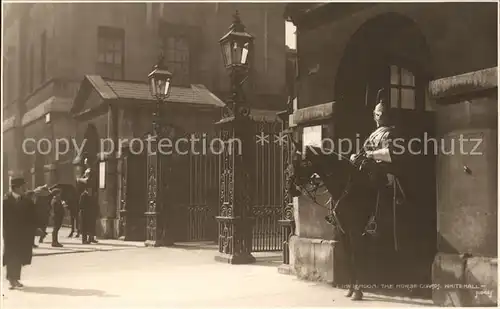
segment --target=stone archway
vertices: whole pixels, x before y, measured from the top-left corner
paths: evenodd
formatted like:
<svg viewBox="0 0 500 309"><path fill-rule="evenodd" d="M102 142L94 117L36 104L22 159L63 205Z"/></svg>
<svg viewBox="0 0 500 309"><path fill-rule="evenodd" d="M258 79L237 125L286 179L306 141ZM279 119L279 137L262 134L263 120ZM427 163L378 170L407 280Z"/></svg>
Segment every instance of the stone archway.
<svg viewBox="0 0 500 309"><path fill-rule="evenodd" d="M365 22L352 36L344 51L335 80L335 90L338 112L335 120L336 130L339 137L356 139L359 134L362 143L364 138L375 129L372 113L379 88L386 88L386 98L391 107L395 101L393 112L398 129L406 140L416 137L422 138L424 133L433 138L435 133L433 112L427 112L425 108L426 92L428 81L432 79L431 55L425 38L416 23L409 18L397 13L384 13ZM395 262L403 262L406 269L411 269L413 273L402 276L413 283L431 283L431 264L436 250L436 201L435 154L412 156L410 160L403 165L406 173L405 190L411 201L410 205L399 211L397 224L400 228L398 233L399 243L412 243L415 247L387 254L396 255ZM402 108L399 102L401 95L391 95L393 88L393 67L403 67L411 72L413 92L414 108ZM371 260L377 259L373 254L377 252L390 250L379 245L374 245L378 247L366 255ZM389 261L391 257L380 255L378 259Z"/></svg>
<svg viewBox="0 0 500 309"><path fill-rule="evenodd" d="M415 22L406 16L396 13L384 13L367 21L355 32L346 46L338 69L335 84L336 101L344 112L335 122L339 124L337 129L340 134L354 137L351 118L345 117L345 113L360 120L359 123L370 123L367 127L360 128L356 127L356 133L366 134L370 131L372 123L372 110L375 102L378 89L388 86L390 64L402 64L418 70L419 81L420 85L426 85L428 81L432 79L431 61L430 52L425 38Z"/></svg>

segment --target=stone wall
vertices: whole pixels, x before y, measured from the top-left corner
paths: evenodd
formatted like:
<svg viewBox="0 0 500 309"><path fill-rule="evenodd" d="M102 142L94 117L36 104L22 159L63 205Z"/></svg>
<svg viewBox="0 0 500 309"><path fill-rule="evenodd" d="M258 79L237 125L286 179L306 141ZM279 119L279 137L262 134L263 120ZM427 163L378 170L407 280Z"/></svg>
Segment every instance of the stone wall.
<svg viewBox="0 0 500 309"><path fill-rule="evenodd" d="M498 280L497 275L498 225L497 221L498 207L497 195L498 191L497 167L498 157L498 124L497 119L498 107L497 84L498 75L496 67L484 70L437 80L430 83L430 91L438 103L438 133L446 147L446 153L439 153L437 174L438 186L438 254L435 259L433 267L433 283L456 286L433 291L434 302L439 305L468 306L482 306L497 305L497 292Z"/></svg>

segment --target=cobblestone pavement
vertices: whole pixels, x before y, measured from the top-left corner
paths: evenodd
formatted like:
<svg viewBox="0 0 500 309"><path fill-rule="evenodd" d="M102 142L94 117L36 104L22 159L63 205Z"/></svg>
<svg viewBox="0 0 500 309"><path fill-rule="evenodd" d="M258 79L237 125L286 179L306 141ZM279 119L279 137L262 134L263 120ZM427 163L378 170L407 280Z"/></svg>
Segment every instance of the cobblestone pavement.
<svg viewBox="0 0 500 309"><path fill-rule="evenodd" d="M179 248L136 248L140 244L131 245L122 242L119 250L102 251L95 249L83 252L75 251L70 254L39 255L34 257L32 265L23 269L24 290L6 290L7 283L3 281L3 308L12 309L37 308L121 308L228 307L301 307L324 306L335 307L358 306L416 306L431 305L431 301L425 301L365 294L365 301L353 302L343 296L345 291L320 284L298 280L293 276L279 274L277 268L279 261L273 256L258 256L258 263L251 265L230 265L214 261L216 251L208 249L200 249L196 246ZM104 241L89 247L110 246L115 242Z"/></svg>

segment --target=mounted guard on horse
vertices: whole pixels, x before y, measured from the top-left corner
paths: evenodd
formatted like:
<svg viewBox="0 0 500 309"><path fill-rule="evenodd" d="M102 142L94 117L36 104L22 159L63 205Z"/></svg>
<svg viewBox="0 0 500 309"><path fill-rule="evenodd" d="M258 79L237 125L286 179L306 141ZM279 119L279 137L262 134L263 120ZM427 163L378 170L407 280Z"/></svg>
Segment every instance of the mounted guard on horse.
<svg viewBox="0 0 500 309"><path fill-rule="evenodd" d="M315 196L321 187L325 187L331 196L329 203L329 214L325 219L334 226L344 250L349 257L348 265L349 290L346 296L356 300L361 300L363 296L361 278L356 270L361 267L360 258L360 244L367 236L386 240L385 246L392 246L396 252L398 248L396 217L396 208L405 198L405 194L399 180L399 175L402 153L397 153L395 127L391 125L390 111L381 95L383 88L377 94L377 104L373 112L373 116L377 126L364 143L363 148L357 153L352 155L348 158L338 153L324 154L320 147L307 146L302 154L298 149L302 149L298 143L294 142L297 151L292 163L289 190L292 196L308 195L317 204ZM393 244L387 245L388 240Z"/></svg>

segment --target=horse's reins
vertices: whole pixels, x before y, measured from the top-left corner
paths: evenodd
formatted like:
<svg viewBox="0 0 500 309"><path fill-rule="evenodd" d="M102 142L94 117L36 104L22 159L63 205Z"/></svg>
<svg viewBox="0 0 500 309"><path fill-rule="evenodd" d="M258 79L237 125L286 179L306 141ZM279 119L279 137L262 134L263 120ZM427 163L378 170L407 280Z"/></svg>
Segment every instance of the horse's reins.
<svg viewBox="0 0 500 309"><path fill-rule="evenodd" d="M406 201L406 196L403 190L398 178L395 176L393 186L393 231L395 250L398 251L398 246L396 226L396 191L398 188L400 192ZM351 183L351 174L343 192L341 196L336 201L334 206L329 208L331 214L335 222L336 227L345 235L345 230L341 226L340 222L337 217L336 213L336 209L343 198L348 194L349 190L348 190ZM377 190L377 197L375 210L375 214L370 220L367 225L367 228L371 224L373 229L369 230L367 229L366 232L371 233L375 233L377 228L376 220L378 213L379 209L380 197L380 192L381 191ZM366 152L364 151L360 152L355 158L354 162L342 155L332 150L332 153L345 160L356 168L361 169L363 165L361 162L358 167L356 163L361 156ZM312 194L318 191L320 187L317 187L313 190L308 190L302 186L301 186L307 194L310 199L316 204L322 207L326 207L325 205L321 205L317 200ZM332 204L334 198L330 197L326 204ZM298 148L298 144L294 143L297 148ZM317 153L313 150L312 150L315 154Z"/></svg>
<svg viewBox="0 0 500 309"><path fill-rule="evenodd" d="M332 216L335 221L335 226L345 235L345 231L342 227L338 218L336 214L336 210L342 199L349 193L349 189L351 184L351 180L352 175L350 173L349 178L343 191L340 197L336 201L334 206L328 208ZM312 195L320 189L317 187L313 190L308 190L303 186L301 186L304 190L309 198L317 205L326 208L326 206L319 203L316 198ZM332 150L332 154L336 155L346 161L350 164L357 169L362 165L358 166L348 158L341 154ZM325 203L331 205L333 201L332 197ZM356 161L357 161L362 153L357 156ZM312 150L315 154L317 153L313 150ZM326 175L327 178L330 175ZM294 143L297 148L298 146Z"/></svg>
<svg viewBox="0 0 500 309"><path fill-rule="evenodd" d="M342 199L349 193L349 189L351 184L351 174L341 195L336 201L334 206L328 208L330 212L330 213L335 221L335 226L345 235L345 231L342 227L336 213L336 210ZM320 204L317 200L312 194L311 192L315 192L319 189L317 188L314 190L310 191L304 188L303 187L304 190L312 201L319 206L327 208L326 207L326 205L324 205ZM333 201L333 197L330 197L326 204L330 204L331 205Z"/></svg>

